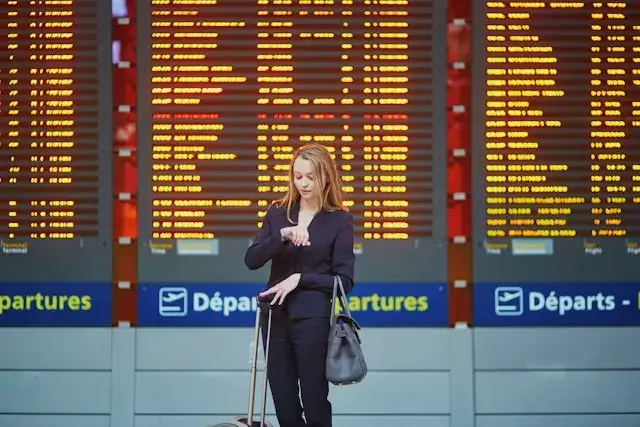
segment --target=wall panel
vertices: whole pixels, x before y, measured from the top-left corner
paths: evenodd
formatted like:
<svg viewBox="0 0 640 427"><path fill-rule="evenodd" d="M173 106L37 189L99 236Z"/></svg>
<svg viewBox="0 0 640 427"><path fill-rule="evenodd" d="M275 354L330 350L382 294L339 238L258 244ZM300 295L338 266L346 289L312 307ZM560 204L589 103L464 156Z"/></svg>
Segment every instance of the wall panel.
<svg viewBox="0 0 640 427"><path fill-rule="evenodd" d="M111 410L111 364L112 358L111 329L81 328L48 329L32 328L2 328L0 332L0 339L3 349L0 353L0 425L10 427L29 427L38 425L74 427L90 426L95 427L109 426Z"/></svg>
<svg viewBox="0 0 640 427"><path fill-rule="evenodd" d="M517 427L533 425L584 427L595 425L636 426L640 417L640 401L636 398L640 392L639 345L640 331L636 328L520 328L486 329L478 328L474 330L475 395L477 420L476 427Z"/></svg>
<svg viewBox="0 0 640 427"><path fill-rule="evenodd" d="M136 426L165 425L195 425L203 420L223 419L244 413L247 407L248 371L252 329L137 329L136 358ZM363 331L363 343L370 369L369 377L362 384L332 389L331 396L335 414L340 426L363 425L384 425L392 415L402 418L408 425L441 427L449 424L451 386L452 334L456 331L417 329L371 329ZM268 411L274 420L272 404L269 400Z"/></svg>
<svg viewBox="0 0 640 427"><path fill-rule="evenodd" d="M619 427L637 427L640 423L640 372L638 359L640 330L628 328L565 328L561 329L505 328L472 330L370 329L364 330L363 339L371 370L370 376L361 385L332 389L336 427L381 426L393 422L419 427L529 427L534 425L581 427L608 425ZM204 426L245 412L251 329L60 329L0 328L0 341L8 351L0 352L0 426L29 427L36 425L105 427ZM270 420L275 420L269 403Z"/></svg>

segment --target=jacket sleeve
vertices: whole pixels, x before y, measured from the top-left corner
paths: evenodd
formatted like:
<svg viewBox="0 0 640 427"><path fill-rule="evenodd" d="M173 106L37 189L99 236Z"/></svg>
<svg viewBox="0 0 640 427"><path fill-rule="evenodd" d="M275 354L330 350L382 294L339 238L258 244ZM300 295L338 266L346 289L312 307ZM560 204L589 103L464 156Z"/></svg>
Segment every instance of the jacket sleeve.
<svg viewBox="0 0 640 427"><path fill-rule="evenodd" d="M353 288L354 284L354 272L355 256L353 252L354 240L354 229L353 218L350 214L346 214L346 224L340 228L333 245L332 262L332 274L325 274L309 272L301 274L299 285L301 289L310 289L319 290L328 293L332 293L334 284L334 276L339 275L341 279L346 293L349 294Z"/></svg>
<svg viewBox="0 0 640 427"><path fill-rule="evenodd" d="M274 209L272 205L266 212L261 229L257 238L251 244L248 248L245 255L245 265L251 270L255 270L262 267L285 246L285 242L281 238L279 232L273 233L273 214Z"/></svg>

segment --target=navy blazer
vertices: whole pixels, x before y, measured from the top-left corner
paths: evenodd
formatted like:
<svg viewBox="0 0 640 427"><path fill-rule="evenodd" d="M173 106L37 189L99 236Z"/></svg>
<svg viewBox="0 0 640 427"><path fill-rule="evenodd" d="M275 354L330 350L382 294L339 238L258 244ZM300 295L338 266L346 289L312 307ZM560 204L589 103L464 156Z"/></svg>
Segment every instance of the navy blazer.
<svg viewBox="0 0 640 427"><path fill-rule="evenodd" d="M259 235L248 248L245 257L245 264L249 269L254 270L261 268L270 260L271 266L268 287L272 287L296 272L301 274L298 287L287 296L283 305L290 318L294 319L320 317L328 317L330 313L331 299L335 275L340 275L346 293L350 293L354 284L354 269L355 257L353 252L354 236L353 216L349 213L341 210L331 211L321 210L314 217L308 227L310 245L297 247L290 242L281 240L280 229L294 225L287 219L286 208L272 205L265 215ZM291 219L298 220L299 204L294 204L291 211Z"/></svg>

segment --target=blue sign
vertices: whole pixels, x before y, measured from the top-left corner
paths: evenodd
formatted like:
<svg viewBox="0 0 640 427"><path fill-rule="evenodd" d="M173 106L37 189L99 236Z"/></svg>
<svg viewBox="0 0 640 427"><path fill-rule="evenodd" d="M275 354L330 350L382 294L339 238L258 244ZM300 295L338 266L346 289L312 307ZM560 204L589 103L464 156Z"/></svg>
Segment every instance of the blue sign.
<svg viewBox="0 0 640 427"><path fill-rule="evenodd" d="M248 327L254 324L258 293L265 289L263 284L171 284L140 284L138 288L138 297L137 326L160 327ZM361 326L404 327L448 326L448 293L446 284L402 283L357 283L349 298L349 308L352 315Z"/></svg>
<svg viewBox="0 0 640 427"><path fill-rule="evenodd" d="M112 288L110 283L15 283L11 283L0 283L0 326L28 326L32 327L45 326L112 326Z"/></svg>
<svg viewBox="0 0 640 427"><path fill-rule="evenodd" d="M640 325L640 283L554 283L501 285L480 283L474 285L474 326L609 326Z"/></svg>

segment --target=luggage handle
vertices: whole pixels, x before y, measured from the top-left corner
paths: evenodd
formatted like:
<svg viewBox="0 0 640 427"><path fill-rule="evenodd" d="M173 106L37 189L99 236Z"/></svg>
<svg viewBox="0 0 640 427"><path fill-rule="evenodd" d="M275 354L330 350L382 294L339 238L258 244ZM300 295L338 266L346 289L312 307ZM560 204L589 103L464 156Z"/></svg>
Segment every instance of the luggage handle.
<svg viewBox="0 0 640 427"><path fill-rule="evenodd" d="M258 296L258 306L256 310L256 316L254 332L254 341L252 359L250 370L249 400L249 404L247 420L249 426L252 427L255 403L255 397L258 351L261 327L261 315L265 306L268 311L268 319L265 350L265 362L263 386L261 416L260 426L263 427L265 422L268 379L268 368L269 349L273 308L270 304L273 298L273 294L263 297Z"/></svg>

